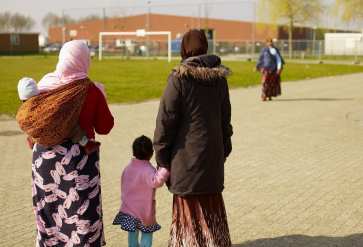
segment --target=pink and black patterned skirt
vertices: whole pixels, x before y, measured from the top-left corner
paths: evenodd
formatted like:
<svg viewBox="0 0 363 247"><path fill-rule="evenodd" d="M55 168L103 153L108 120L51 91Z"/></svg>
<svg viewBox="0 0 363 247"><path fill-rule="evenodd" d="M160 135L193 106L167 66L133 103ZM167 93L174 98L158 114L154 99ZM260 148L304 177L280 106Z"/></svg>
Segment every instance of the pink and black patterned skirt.
<svg viewBox="0 0 363 247"><path fill-rule="evenodd" d="M37 235L36 246L63 246L68 247L73 246L98 247L105 244L104 238L102 214L101 191L99 165L99 155L98 150L88 156L82 147L69 141L67 141L53 147L46 148L36 144L33 150L32 179L32 185L33 207L35 215L37 228Z"/></svg>

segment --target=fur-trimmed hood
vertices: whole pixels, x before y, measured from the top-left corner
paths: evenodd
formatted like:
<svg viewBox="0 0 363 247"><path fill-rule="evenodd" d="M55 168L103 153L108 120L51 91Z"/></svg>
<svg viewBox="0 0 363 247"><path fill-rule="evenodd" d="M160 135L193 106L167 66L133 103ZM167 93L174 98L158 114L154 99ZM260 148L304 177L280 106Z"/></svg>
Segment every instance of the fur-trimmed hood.
<svg viewBox="0 0 363 247"><path fill-rule="evenodd" d="M189 59L182 60L180 66L173 69L172 74L179 78L188 77L192 77L198 81L204 84L211 85L215 84L219 79L225 78L232 74L232 73L228 67L221 65L221 60L218 56L211 54L207 54L203 55L187 58Z"/></svg>

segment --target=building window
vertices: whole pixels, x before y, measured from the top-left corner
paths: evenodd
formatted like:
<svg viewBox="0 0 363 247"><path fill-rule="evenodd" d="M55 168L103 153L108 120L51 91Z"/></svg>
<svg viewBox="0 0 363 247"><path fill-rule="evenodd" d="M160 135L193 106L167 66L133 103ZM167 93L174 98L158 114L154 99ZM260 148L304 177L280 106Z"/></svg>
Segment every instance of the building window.
<svg viewBox="0 0 363 247"><path fill-rule="evenodd" d="M11 40L11 44L14 45L19 45L20 43L19 35L17 34L11 34L10 38Z"/></svg>
<svg viewBox="0 0 363 247"><path fill-rule="evenodd" d="M70 30L69 33L71 37L73 37L77 36L77 30Z"/></svg>

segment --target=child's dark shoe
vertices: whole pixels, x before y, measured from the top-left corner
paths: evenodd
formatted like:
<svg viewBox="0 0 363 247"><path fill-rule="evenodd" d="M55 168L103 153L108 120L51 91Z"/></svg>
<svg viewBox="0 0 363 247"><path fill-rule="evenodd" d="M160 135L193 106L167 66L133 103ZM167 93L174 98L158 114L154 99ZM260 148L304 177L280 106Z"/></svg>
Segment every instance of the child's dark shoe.
<svg viewBox="0 0 363 247"><path fill-rule="evenodd" d="M86 155L89 155L99 148L99 147L101 144L101 143L96 141L88 140L87 144L82 147L84 148L86 153L88 154Z"/></svg>

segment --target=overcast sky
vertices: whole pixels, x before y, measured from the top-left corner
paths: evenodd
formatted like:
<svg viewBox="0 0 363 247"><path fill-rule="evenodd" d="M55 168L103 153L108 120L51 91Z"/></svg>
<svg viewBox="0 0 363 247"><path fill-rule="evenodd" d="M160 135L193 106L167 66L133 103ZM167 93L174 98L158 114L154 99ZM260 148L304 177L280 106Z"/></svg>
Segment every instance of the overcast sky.
<svg viewBox="0 0 363 247"><path fill-rule="evenodd" d="M36 25L32 31L39 32L43 35L47 35L47 30L42 26L41 21L45 14L52 12L60 16L62 13L62 9L84 8L103 7L108 7L139 5L146 5L146 0L101 0L57 0L0 0L0 12L10 11L12 14L17 12L28 16L29 15L36 21ZM212 5L210 8L211 18L228 19L246 21L253 21L253 9L251 4L226 4L224 5ZM198 6L187 6L179 7L173 6L171 7L151 7L151 13L172 14L190 16L194 13L194 16L198 16ZM102 10L84 10L80 11L68 10L64 12L75 19L80 17L89 15L91 13L102 15ZM157 4L172 4L198 2L205 2L205 0L196 1L190 0L185 1L167 0L152 0L150 5ZM145 13L147 12L147 8L128 8L124 10L126 15L132 15ZM321 25L324 27L334 28L335 27L333 18L327 14ZM106 9L106 16L112 16L116 14L121 15L121 10ZM357 29L357 25L353 23L348 26L346 25L338 25L337 28ZM231 0L210 0L207 2L227 2ZM335 0L324 0L328 5L332 5ZM205 17L205 10L202 6L201 17Z"/></svg>

